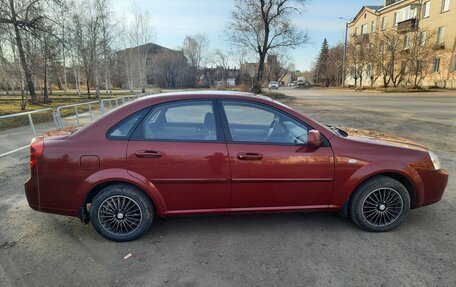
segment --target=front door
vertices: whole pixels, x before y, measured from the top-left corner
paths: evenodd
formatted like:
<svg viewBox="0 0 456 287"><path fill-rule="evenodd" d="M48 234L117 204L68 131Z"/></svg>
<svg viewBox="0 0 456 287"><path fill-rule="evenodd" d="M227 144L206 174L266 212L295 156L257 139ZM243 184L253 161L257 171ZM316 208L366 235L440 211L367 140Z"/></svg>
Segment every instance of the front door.
<svg viewBox="0 0 456 287"><path fill-rule="evenodd" d="M218 120L214 112L214 102L210 100L186 100L156 105L135 131L129 142L127 150L127 162L128 170L141 175L150 180L160 192L165 201L167 212L171 213L174 211L189 212L229 207L230 197L229 170L229 162L226 144L222 135L217 130Z"/></svg>
<svg viewBox="0 0 456 287"><path fill-rule="evenodd" d="M299 121L284 113L266 105L242 101L223 100L224 120L229 139L228 148L231 165L232 187L232 208L276 208L311 207L322 208L329 204L333 188L334 166L334 159L332 150L328 143L318 148L307 146L307 135L309 128L306 124Z"/></svg>

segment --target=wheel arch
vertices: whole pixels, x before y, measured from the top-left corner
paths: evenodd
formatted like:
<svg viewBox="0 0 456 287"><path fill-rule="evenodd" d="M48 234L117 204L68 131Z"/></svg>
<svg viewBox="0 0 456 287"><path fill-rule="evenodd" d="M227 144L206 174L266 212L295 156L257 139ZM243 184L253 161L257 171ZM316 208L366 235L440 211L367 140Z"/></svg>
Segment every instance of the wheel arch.
<svg viewBox="0 0 456 287"><path fill-rule="evenodd" d="M410 205L411 209L415 208L416 204L416 191L414 186L411 180L404 175L400 173L396 172L384 172L382 173L374 174L365 178L364 180L360 181L358 185L353 189L348 199L344 203L340 211L341 215L347 218L348 214L348 209L352 200L353 195L358 188L365 182L373 178L383 176L389 177L394 179L401 183L407 190L411 200Z"/></svg>
<svg viewBox="0 0 456 287"><path fill-rule="evenodd" d="M376 165L369 165L364 168L362 168L353 174L345 183L338 196L335 197L333 202L337 206L337 200L339 200L340 212L342 215L346 217L348 213L349 204L354 193L361 184L370 179L377 176L386 176L396 180L403 184L409 193L411 201L411 208L416 208L423 199L423 184L420 176L414 169L409 166L393 164L395 163L388 163L388 168L378 169L376 171Z"/></svg>
<svg viewBox="0 0 456 287"><path fill-rule="evenodd" d="M156 187L148 180L136 174L133 176L124 170L104 170L106 171L101 171L92 175L84 181L78 189L78 192L82 198L82 200L79 205L79 209L78 216L82 222L87 223L90 221L87 209L87 204L91 203L94 197L107 187L116 184L126 184L135 187L146 195L150 200L156 213L160 216L166 209L166 205L163 198Z"/></svg>

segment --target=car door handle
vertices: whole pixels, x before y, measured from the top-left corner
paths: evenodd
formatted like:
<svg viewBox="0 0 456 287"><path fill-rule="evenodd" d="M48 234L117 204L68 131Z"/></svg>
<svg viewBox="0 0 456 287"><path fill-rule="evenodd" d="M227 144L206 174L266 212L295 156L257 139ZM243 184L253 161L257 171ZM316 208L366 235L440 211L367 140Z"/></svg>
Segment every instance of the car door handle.
<svg viewBox="0 0 456 287"><path fill-rule="evenodd" d="M162 157L162 153L158 151L148 150L140 150L135 152L136 157L143 158L158 158Z"/></svg>
<svg viewBox="0 0 456 287"><path fill-rule="evenodd" d="M237 154L237 158L240 160L261 160L263 157L263 155L259 153L243 152Z"/></svg>

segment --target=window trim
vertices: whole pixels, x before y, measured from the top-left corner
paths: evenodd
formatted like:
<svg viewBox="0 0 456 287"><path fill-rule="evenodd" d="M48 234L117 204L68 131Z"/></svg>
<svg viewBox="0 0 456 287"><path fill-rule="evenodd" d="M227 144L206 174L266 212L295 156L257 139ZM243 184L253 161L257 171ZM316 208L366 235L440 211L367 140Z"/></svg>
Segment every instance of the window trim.
<svg viewBox="0 0 456 287"><path fill-rule="evenodd" d="M433 63L432 72L435 73L440 73L440 64L441 58L439 57L435 57Z"/></svg>
<svg viewBox="0 0 456 287"><path fill-rule="evenodd" d="M425 31L421 31L419 35L419 46L423 47L424 46L425 46L427 38L427 32Z"/></svg>
<svg viewBox="0 0 456 287"><path fill-rule="evenodd" d="M233 144L256 145L266 145L281 146L285 146L306 147L310 145L306 144L281 143L273 142L267 142L245 141L233 141L231 133L229 126L228 119L225 110L223 106L223 102L235 102L254 106L258 106L263 107L267 110L271 110L272 112L276 112L292 119L308 128L308 131L313 130L318 130L301 120L292 115L281 110L275 107L262 103L258 103L258 102L239 99L222 98L217 100L217 104L219 105L219 109L226 141L227 144ZM321 135L322 143L321 147L331 147L329 140L322 134Z"/></svg>
<svg viewBox="0 0 456 287"><path fill-rule="evenodd" d="M441 13L444 13L449 11L450 9L450 0L442 0Z"/></svg>
<svg viewBox="0 0 456 287"><path fill-rule="evenodd" d="M424 3L424 9L423 18L427 18L430 17L431 1L428 1Z"/></svg>
<svg viewBox="0 0 456 287"><path fill-rule="evenodd" d="M147 114L142 118L140 123L136 126L134 130L131 134L128 140L131 141L156 142L177 142L200 143L226 143L225 134L223 130L219 112L218 111L216 100L212 98L199 98L197 99L191 99L175 100L164 102L151 106ZM199 140L177 139L147 139L142 136L141 138L134 138L137 129L143 126L145 119L158 107L165 105L176 103L182 103L185 102L211 102L213 110L216 127L217 139L215 140Z"/></svg>
<svg viewBox="0 0 456 287"><path fill-rule="evenodd" d="M456 55L454 55L453 59L452 68L451 72L456 72Z"/></svg>
<svg viewBox="0 0 456 287"><path fill-rule="evenodd" d="M437 43L440 44L444 44L445 42L445 33L446 28L445 27L447 26L441 26L437 28Z"/></svg>

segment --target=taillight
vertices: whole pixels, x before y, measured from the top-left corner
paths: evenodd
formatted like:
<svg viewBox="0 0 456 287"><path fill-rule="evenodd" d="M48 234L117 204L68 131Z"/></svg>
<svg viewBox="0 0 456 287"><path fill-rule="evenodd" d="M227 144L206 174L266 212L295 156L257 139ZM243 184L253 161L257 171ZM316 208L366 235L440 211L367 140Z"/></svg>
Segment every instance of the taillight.
<svg viewBox="0 0 456 287"><path fill-rule="evenodd" d="M33 169L36 165L38 160L41 156L44 149L44 141L40 138L33 138L30 147L30 168Z"/></svg>

